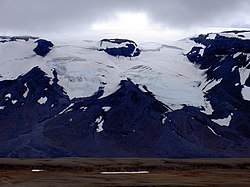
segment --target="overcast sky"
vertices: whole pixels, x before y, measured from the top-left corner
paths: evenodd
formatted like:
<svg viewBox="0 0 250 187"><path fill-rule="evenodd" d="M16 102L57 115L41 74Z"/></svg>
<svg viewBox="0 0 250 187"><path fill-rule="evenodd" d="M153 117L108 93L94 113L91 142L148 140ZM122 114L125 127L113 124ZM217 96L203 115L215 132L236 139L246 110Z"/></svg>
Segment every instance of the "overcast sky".
<svg viewBox="0 0 250 187"><path fill-rule="evenodd" d="M89 29L95 23L115 19L114 15L121 12L142 12L146 14L149 20L150 25L159 25L167 28L184 30L192 28L205 27L250 27L250 15L249 17L250 4L250 0L0 0L0 33L37 33L60 32L66 32L75 31L83 29Z"/></svg>

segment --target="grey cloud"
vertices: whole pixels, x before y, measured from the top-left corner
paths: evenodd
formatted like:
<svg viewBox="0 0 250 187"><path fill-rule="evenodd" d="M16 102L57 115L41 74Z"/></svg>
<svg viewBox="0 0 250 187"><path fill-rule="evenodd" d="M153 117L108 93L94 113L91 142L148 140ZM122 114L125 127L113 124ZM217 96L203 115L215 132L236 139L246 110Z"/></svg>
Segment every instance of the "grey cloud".
<svg viewBox="0 0 250 187"><path fill-rule="evenodd" d="M155 20L159 20L166 24L171 26L184 27L199 26L197 25L206 26L216 26L214 25L223 26L231 26L232 22L242 21L238 19L238 15L241 13L247 14L248 11L245 6L249 7L245 0L209 0L211 1L205 0L176 0L171 2L173 3L169 3L166 1L162 1L161 4L153 4L151 9L153 10L152 16Z"/></svg>
<svg viewBox="0 0 250 187"><path fill-rule="evenodd" d="M163 0L95 0L0 0L0 32L6 31L39 32L57 32L75 30L82 28L89 28L94 22L112 18L114 12L121 11L142 11L146 12L153 23L159 23L163 26L178 28L187 28L199 26L220 26L247 25L242 18L248 14L249 5L248 0Z"/></svg>

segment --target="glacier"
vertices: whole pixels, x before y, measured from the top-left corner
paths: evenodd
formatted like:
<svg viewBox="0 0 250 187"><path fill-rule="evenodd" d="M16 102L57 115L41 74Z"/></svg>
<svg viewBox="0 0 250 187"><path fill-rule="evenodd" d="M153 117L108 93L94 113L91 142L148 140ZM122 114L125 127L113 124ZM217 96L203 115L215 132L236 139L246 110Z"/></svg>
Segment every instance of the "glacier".
<svg viewBox="0 0 250 187"><path fill-rule="evenodd" d="M250 80L249 76L250 32L246 31L229 31L227 32L203 34L181 40L161 43L152 41L137 42L126 39L102 39L98 40L62 39L55 39L51 40L28 36L0 36L0 122L1 126L0 147L0 157L159 157L182 158L221 157L250 157L250 107L249 94Z"/></svg>

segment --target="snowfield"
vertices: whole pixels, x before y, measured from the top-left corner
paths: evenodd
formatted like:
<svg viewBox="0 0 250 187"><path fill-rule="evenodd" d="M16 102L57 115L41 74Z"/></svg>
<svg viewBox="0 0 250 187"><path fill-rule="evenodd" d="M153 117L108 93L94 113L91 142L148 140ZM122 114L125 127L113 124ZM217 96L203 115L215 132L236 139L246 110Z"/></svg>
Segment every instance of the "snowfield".
<svg viewBox="0 0 250 187"><path fill-rule="evenodd" d="M0 137L0 157L16 158L39 157L43 158L62 157L144 157L193 158L250 157L250 133L249 129L250 119L250 40L247 40L249 32L231 32L203 34L173 42L162 41L125 39L112 37L87 40L66 38L47 40L28 37L0 37L0 127L2 135Z"/></svg>
<svg viewBox="0 0 250 187"><path fill-rule="evenodd" d="M191 48L194 42L190 41L185 50L181 47L182 42L172 43L169 45L152 42L139 44L138 47L143 50L140 56L135 58L117 57L113 57L107 54L103 51L98 51L100 45L99 41L52 41L56 45L53 49L45 58L38 56L32 51L37 45L31 40L27 42L21 41L5 43L0 43L0 53L1 59L0 80L10 80L15 79L20 75L24 74L31 70L33 67L38 66L51 77L53 70L56 70L59 80L59 84L64 87L66 92L70 98L83 97L91 96L100 88L104 88L104 97L114 92L119 88L119 84L121 80L131 79L134 83L147 86L148 90L154 93L157 99L170 106L174 109L178 109L182 108L183 104L194 106L206 106L203 96L202 88L198 87L199 83L204 80L203 72L189 62L185 55Z"/></svg>
<svg viewBox="0 0 250 187"><path fill-rule="evenodd" d="M207 46L195 42L188 38L174 42L167 42L161 43L148 41L137 43L138 47L142 53L137 57L128 58L124 57L114 57L101 50L110 47L119 48L125 44L113 44L105 41L95 40L81 40L77 39L53 40L54 46L52 50L47 56L43 57L36 55L33 51L37 44L31 39L27 41L22 40L18 40L14 42L0 43L0 53L1 59L0 80L12 80L29 72L32 68L38 66L50 77L54 77L52 71L56 70L60 85L64 88L66 93L70 99L91 96L99 90L105 90L101 98L105 97L115 92L119 87L119 83L123 80L129 79L136 84L138 84L140 89L144 92L151 91L157 99L173 109L173 110L180 109L185 105L203 108L203 112L208 115L212 115L214 110L209 100L205 99L205 94L210 90L221 83L222 79L207 80L205 71L209 69L199 69L199 65L194 64L189 61L186 55L195 46L200 48L199 55L202 57ZM250 88L245 84L250 72L247 66L239 68L240 82L234 86L243 85L242 92L243 99L250 100L249 92ZM215 40L217 36L224 36L230 38L235 38L246 39L250 37L250 33L228 33L224 32L219 34L212 33L207 35L206 40ZM232 117L229 116L221 119L213 119L213 121L221 125L228 125ZM46 102L46 98L42 98L37 102L42 104ZM239 52L232 57L236 58L243 53ZM28 88L23 97L27 97ZM231 69L232 73L237 66ZM246 54L248 59L250 54ZM225 56L220 60L224 60Z"/></svg>

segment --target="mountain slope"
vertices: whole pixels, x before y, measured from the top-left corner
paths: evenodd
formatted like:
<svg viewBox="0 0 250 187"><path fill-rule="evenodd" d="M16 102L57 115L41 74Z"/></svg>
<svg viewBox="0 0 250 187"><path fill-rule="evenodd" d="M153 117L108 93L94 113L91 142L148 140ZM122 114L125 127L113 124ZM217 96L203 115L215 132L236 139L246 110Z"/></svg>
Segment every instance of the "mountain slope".
<svg viewBox="0 0 250 187"><path fill-rule="evenodd" d="M141 52L138 56L130 58L111 56L103 50L99 51L100 43L92 41L73 41L69 42L55 41L47 54L42 57L32 51L37 47L36 38L23 39L19 37L14 41L0 42L1 63L0 78L0 122L1 126L0 145L0 157L155 157L187 158L204 157L249 157L250 153L249 129L249 101L244 90L248 88L249 77L248 40L242 36L249 33L230 33L224 33L203 35L169 45L156 43L135 44ZM112 49L123 47L122 41L134 43L129 40L120 40L122 45L112 47L113 43L108 46ZM231 116L226 124L224 118ZM1 37L5 40L11 37Z"/></svg>
<svg viewBox="0 0 250 187"><path fill-rule="evenodd" d="M228 33L202 35L193 39L196 43L200 43L204 45L204 48L194 47L187 56L191 62L198 64L200 69L205 70L206 74L207 84L204 88L205 93L205 97L211 104L213 111L209 116L216 122L221 122L218 120L228 118L228 120L224 122L224 125L229 125L233 128L240 130L242 134L243 134L250 138L249 123L250 125L250 101L249 97L250 91L249 87L250 73L250 60L249 56L250 50L250 40L243 37L244 33L249 34L248 32L227 32ZM213 35L213 38L210 36Z"/></svg>

